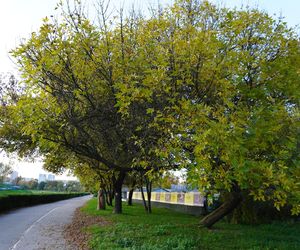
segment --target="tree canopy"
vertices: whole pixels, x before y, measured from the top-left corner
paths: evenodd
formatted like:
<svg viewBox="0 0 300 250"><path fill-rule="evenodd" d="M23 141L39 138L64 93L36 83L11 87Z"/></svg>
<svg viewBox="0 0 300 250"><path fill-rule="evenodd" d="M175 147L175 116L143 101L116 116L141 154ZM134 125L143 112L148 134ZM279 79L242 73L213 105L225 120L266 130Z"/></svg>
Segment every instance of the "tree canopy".
<svg viewBox="0 0 300 250"><path fill-rule="evenodd" d="M296 214L300 212L299 199L299 104L300 96L299 85L300 81L299 72L299 36L280 19L276 20L264 12L254 9L231 10L224 8L218 8L206 1L177 1L172 7L153 17L141 24L136 52L133 59L138 70L129 76L125 86L121 83L119 99L122 108L130 110L131 105L144 105L145 101L152 105L160 97L164 97L165 102L158 108L154 105L146 110L156 116L150 126L156 126L172 135L170 141L162 139L165 146L161 153L175 155L188 169L189 181L201 190L212 194L226 191L240 197L241 192L246 191L256 200L271 200L277 209L287 204L293 205L292 212ZM240 202L232 202L236 205Z"/></svg>
<svg viewBox="0 0 300 250"><path fill-rule="evenodd" d="M128 18L126 28L122 25L114 30L107 27L104 13L98 12L104 18L99 27L94 26L85 16L83 12L75 7L72 11L63 12L61 22L44 18L44 23L38 32L33 32L30 38L15 49L12 53L20 66L24 87L24 91L12 105L2 107L3 113L3 125L1 131L1 146L10 151L17 151L21 156L34 153L43 154L48 170L57 171L66 166L70 159L75 158L73 162L88 163L90 167L96 171L115 172L116 194L121 195L120 189L126 173L135 170L150 170L161 167L160 159L147 149L156 143L156 138L161 135L153 128L148 128L148 122L149 118L145 110L133 109L130 116L124 117L119 111L117 97L117 84L125 78L127 73L119 60L125 45L122 33L138 20ZM139 143L136 138L143 139L143 144ZM152 164L148 162L144 159L152 159ZM119 208L121 212L121 203L119 198Z"/></svg>
<svg viewBox="0 0 300 250"><path fill-rule="evenodd" d="M61 21L46 19L38 32L33 32L30 39L21 44L12 53L20 66L25 92L11 105L2 107L1 145L11 150L26 153L36 150L51 162L56 160L61 163L70 154L76 157L76 161L89 164L90 168L105 171L113 171L117 174L118 194L127 172L142 170L149 173L167 169L186 168L189 182L204 192L214 193L227 192L232 195L233 204L238 204L244 190L255 200L271 200L277 209L287 204L292 205L292 213L300 213L299 198L299 143L300 66L299 37L293 29L288 28L282 19L275 19L266 13L255 9L235 9L219 8L207 1L189 0L177 0L172 6L152 11L151 16L145 17L133 11L127 18L122 15L117 19L106 19L105 8L100 8L98 25L92 23L79 8L63 13ZM222 213L227 214L235 206L229 206Z"/></svg>

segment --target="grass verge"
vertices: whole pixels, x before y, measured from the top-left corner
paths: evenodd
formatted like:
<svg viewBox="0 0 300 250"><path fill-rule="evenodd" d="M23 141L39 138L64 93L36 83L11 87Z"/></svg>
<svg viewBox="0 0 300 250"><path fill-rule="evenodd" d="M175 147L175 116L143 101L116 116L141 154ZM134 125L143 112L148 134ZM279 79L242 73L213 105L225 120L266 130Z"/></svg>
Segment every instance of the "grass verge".
<svg viewBox="0 0 300 250"><path fill-rule="evenodd" d="M92 226L87 229L92 235L90 246L93 249L147 249L151 250L188 249L279 249L300 249L300 222L294 222L287 223L281 222L251 226L252 225L235 225L222 222L216 224L213 230L209 230L204 228L199 228L198 224L200 217L191 216L165 209L157 208L153 208L153 214L149 215L145 213L142 205L135 205L131 207L124 204L123 209L123 214L120 215L112 214L112 208L102 211L96 211L96 199L91 199L82 209L83 212L95 216L102 216L104 219L112 222L112 224L103 226Z"/></svg>

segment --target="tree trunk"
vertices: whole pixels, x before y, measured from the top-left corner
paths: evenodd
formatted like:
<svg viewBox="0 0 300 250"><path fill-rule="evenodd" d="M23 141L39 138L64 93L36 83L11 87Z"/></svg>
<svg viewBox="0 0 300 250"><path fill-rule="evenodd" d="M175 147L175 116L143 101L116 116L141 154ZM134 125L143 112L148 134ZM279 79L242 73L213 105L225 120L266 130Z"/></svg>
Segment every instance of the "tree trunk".
<svg viewBox="0 0 300 250"><path fill-rule="evenodd" d="M112 196L112 192L110 191L108 191L108 200L107 198L108 202L108 206L113 206L112 201L113 201Z"/></svg>
<svg viewBox="0 0 300 250"><path fill-rule="evenodd" d="M106 204L109 206L111 206L110 200L110 196L109 191L105 190L106 200Z"/></svg>
<svg viewBox="0 0 300 250"><path fill-rule="evenodd" d="M113 203L113 191L114 193L112 185L108 185L106 191L105 189L106 197L106 201L108 206L113 206L112 201Z"/></svg>
<svg viewBox="0 0 300 250"><path fill-rule="evenodd" d="M129 190L128 199L128 205L131 206L132 206L132 198L134 190L133 188Z"/></svg>
<svg viewBox="0 0 300 250"><path fill-rule="evenodd" d="M98 199L97 210L105 210L106 206L105 207L106 203L105 198L105 193L103 189L99 189L98 194Z"/></svg>
<svg viewBox="0 0 300 250"><path fill-rule="evenodd" d="M203 206L205 216L206 215L207 215L209 211L208 204L208 196L206 193Z"/></svg>
<svg viewBox="0 0 300 250"><path fill-rule="evenodd" d="M217 222L223 218L231 212L239 205L242 200L242 195L240 191L233 191L235 192L231 192L227 199L226 199L222 205L203 218L200 222L201 225L205 227L210 228Z"/></svg>
<svg viewBox="0 0 300 250"><path fill-rule="evenodd" d="M146 180L146 187L147 193L148 203L147 207L148 207L147 211L148 213L152 213L151 200L152 184L152 182L147 179Z"/></svg>
<svg viewBox="0 0 300 250"><path fill-rule="evenodd" d="M142 185L140 188L143 202L144 206L146 212L148 212L148 209L144 194Z"/></svg>
<svg viewBox="0 0 300 250"><path fill-rule="evenodd" d="M115 202L114 213L119 214L123 213L122 212L122 186L125 178L125 174L124 172L120 172L119 175L114 184L115 196Z"/></svg>

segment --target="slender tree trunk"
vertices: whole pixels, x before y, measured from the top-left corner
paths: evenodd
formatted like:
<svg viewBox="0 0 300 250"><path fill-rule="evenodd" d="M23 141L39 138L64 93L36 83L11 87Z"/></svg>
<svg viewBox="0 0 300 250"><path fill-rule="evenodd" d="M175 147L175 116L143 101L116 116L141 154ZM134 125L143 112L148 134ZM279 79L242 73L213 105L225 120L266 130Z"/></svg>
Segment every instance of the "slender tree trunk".
<svg viewBox="0 0 300 250"><path fill-rule="evenodd" d="M146 180L146 187L147 193L148 203L147 207L148 207L147 211L148 213L152 213L151 198L152 186L152 182L147 179Z"/></svg>
<svg viewBox="0 0 300 250"><path fill-rule="evenodd" d="M113 206L114 197L116 196L114 196L115 192L114 187L110 192L110 205Z"/></svg>
<svg viewBox="0 0 300 250"><path fill-rule="evenodd" d="M111 193L111 201L113 201L115 197L115 192L114 187L113 185L110 193Z"/></svg>
<svg viewBox="0 0 300 250"><path fill-rule="evenodd" d="M128 205L131 206L132 206L132 198L134 190L133 188L129 190L128 199Z"/></svg>
<svg viewBox="0 0 300 250"><path fill-rule="evenodd" d="M115 196L115 202L114 213L119 214L123 213L122 212L122 187L125 177L126 174L124 172L120 172L114 184Z"/></svg>
<svg viewBox="0 0 300 250"><path fill-rule="evenodd" d="M106 198L106 205L109 206L109 197L108 192L105 188L104 190Z"/></svg>
<svg viewBox="0 0 300 250"><path fill-rule="evenodd" d="M229 197L225 200L223 204L215 210L210 213L206 216L200 221L200 224L205 227L210 228L217 222L223 218L231 212L239 205L242 200L242 195L240 191L234 191L230 193Z"/></svg>
<svg viewBox="0 0 300 250"><path fill-rule="evenodd" d="M106 208L105 194L104 190L100 188L98 192L98 201L97 210L105 210Z"/></svg>
<svg viewBox="0 0 300 250"><path fill-rule="evenodd" d="M110 206L112 205L110 201L110 193L107 189L103 190L105 191L106 199L106 203L109 207Z"/></svg>
<svg viewBox="0 0 300 250"><path fill-rule="evenodd" d="M114 193L113 189L113 185L109 184L108 183L106 192L107 204L109 206L113 206L112 201L113 203L113 191Z"/></svg>
<svg viewBox="0 0 300 250"><path fill-rule="evenodd" d="M206 193L204 201L204 214L207 215L208 213L208 196Z"/></svg>
<svg viewBox="0 0 300 250"><path fill-rule="evenodd" d="M112 206L113 205L112 202L112 196L111 191L108 191L108 200L107 198L108 202L108 206Z"/></svg>
<svg viewBox="0 0 300 250"><path fill-rule="evenodd" d="M107 199L108 197L107 201L108 199L108 204L109 206L113 206L114 192L114 185L112 184L108 184Z"/></svg>
<svg viewBox="0 0 300 250"><path fill-rule="evenodd" d="M148 209L144 194L143 190L143 186L141 186L140 189L141 193L144 206L146 212L148 212Z"/></svg>

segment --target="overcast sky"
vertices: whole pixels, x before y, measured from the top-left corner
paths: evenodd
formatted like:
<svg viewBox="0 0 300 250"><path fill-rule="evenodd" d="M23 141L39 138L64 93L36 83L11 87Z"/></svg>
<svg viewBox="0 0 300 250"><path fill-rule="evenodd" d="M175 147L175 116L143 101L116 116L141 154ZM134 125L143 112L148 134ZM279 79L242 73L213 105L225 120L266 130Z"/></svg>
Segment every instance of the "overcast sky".
<svg viewBox="0 0 300 250"><path fill-rule="evenodd" d="M28 37L31 32L36 31L41 24L41 21L43 17L52 15L56 11L53 11L58 0L0 0L0 32L1 36L0 43L0 72L13 71L14 65L10 60L8 51L18 45L20 38ZM247 5L256 6L267 11L272 14L274 13L281 14L286 17L286 20L290 26L293 26L300 23L300 17L299 13L300 7L300 0L219 0L213 0L213 2L222 3L229 7L238 6L242 4ZM124 2L125 6L129 6L133 3L146 9L149 3L156 3L157 0L111 0L111 4L118 8ZM164 4L173 2L171 0L160 0L160 2Z"/></svg>
<svg viewBox="0 0 300 250"><path fill-rule="evenodd" d="M0 0L0 72L16 72L16 68L12 61L9 58L9 51L18 45L21 38L25 38L29 36L31 32L36 31L42 22L42 18L52 15L54 13L54 9L58 0ZM300 24L300 17L299 13L300 7L300 0L225 0L221 1L217 0L212 1L216 3L221 3L229 7L239 6L244 5L257 6L271 14L283 15L289 26L294 26ZM37 177L39 173L45 172L41 168L43 162L39 161L31 163L14 160L13 159L16 170L24 177ZM125 6L129 6L134 3L140 7L146 10L150 2L153 4L159 2L156 0L145 1L139 0L124 0L120 1L116 0L110 0L111 4L119 8L123 2ZM9 160L2 155L0 155L0 162L2 161L6 162ZM167 4L172 2L172 0L161 0L161 4Z"/></svg>

